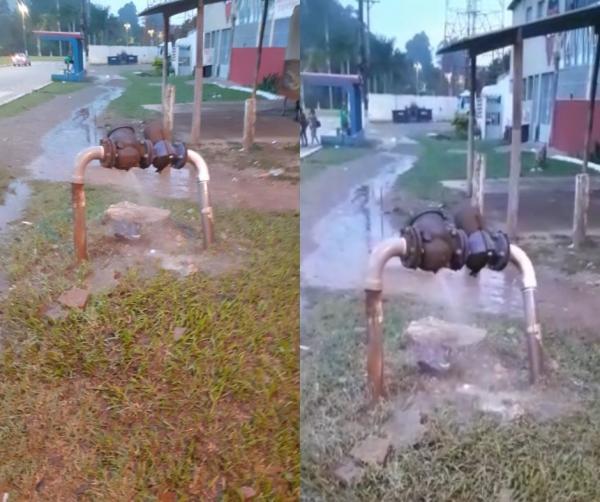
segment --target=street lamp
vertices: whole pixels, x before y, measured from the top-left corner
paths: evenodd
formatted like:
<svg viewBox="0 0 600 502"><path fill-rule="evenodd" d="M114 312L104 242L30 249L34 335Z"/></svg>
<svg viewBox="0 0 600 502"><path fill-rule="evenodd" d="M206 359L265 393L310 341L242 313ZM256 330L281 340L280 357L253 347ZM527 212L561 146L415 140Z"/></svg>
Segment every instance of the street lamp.
<svg viewBox="0 0 600 502"><path fill-rule="evenodd" d="M421 63L418 62L413 64L413 66L415 70L416 82L416 93L418 96L419 92L419 72L421 71L422 67Z"/></svg>
<svg viewBox="0 0 600 502"><path fill-rule="evenodd" d="M131 27L131 24L129 23L124 23L124 27L126 31L126 45L129 45L129 31Z"/></svg>
<svg viewBox="0 0 600 502"><path fill-rule="evenodd" d="M153 29L148 29L147 31L149 35L151 38L151 43L154 44L154 40L153 37L155 30Z"/></svg>
<svg viewBox="0 0 600 502"><path fill-rule="evenodd" d="M445 75L446 79L448 83L448 95L451 96L452 96L452 84L451 86L452 80L452 72L446 72Z"/></svg>
<svg viewBox="0 0 600 502"><path fill-rule="evenodd" d="M29 15L29 10L26 4L20 1L17 3L17 7L22 17L22 28L23 34L24 50L26 54L28 54L27 45L26 35L25 16Z"/></svg>

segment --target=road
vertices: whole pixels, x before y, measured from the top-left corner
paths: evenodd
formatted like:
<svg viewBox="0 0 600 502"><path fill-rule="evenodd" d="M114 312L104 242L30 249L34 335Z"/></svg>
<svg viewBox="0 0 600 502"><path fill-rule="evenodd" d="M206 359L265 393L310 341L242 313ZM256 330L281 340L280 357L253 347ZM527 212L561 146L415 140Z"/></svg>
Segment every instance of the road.
<svg viewBox="0 0 600 502"><path fill-rule="evenodd" d="M44 62L38 62L34 61L30 67L14 67L10 66L4 67L0 67L0 104L10 101L22 94L28 93L41 86L50 82L50 77L51 73L60 72L65 65L60 61Z"/></svg>

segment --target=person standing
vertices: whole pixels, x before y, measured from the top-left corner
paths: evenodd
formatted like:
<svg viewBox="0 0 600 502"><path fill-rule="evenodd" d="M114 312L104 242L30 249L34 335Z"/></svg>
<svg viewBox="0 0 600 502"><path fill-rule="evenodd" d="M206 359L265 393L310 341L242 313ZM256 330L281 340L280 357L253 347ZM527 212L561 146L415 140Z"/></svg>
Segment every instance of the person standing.
<svg viewBox="0 0 600 502"><path fill-rule="evenodd" d="M308 146L308 140L306 132L308 127L308 121L306 115L302 109L300 109L299 113L300 135L300 140L301 146Z"/></svg>
<svg viewBox="0 0 600 502"><path fill-rule="evenodd" d="M322 126L316 115L314 108L311 108L309 113L308 120L310 130L311 134L311 145L315 143L318 144L320 143L317 133L318 128Z"/></svg>

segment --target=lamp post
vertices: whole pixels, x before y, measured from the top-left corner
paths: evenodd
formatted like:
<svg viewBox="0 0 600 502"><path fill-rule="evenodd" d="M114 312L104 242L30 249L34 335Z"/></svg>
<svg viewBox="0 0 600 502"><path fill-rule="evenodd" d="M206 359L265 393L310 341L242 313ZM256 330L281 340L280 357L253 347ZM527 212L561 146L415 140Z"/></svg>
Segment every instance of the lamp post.
<svg viewBox="0 0 600 502"><path fill-rule="evenodd" d="M153 37L155 30L153 29L148 29L147 32L150 37L151 41L151 44L154 44L154 40Z"/></svg>
<svg viewBox="0 0 600 502"><path fill-rule="evenodd" d="M415 70L416 84L416 93L418 96L419 92L419 72L421 71L422 67L421 63L418 62L413 64L413 66Z"/></svg>
<svg viewBox="0 0 600 502"><path fill-rule="evenodd" d="M131 27L131 24L129 23L124 23L124 27L126 31L126 45L129 45L129 31Z"/></svg>
<svg viewBox="0 0 600 502"><path fill-rule="evenodd" d="M448 96L452 96L452 72L446 72L445 75L446 79L448 83Z"/></svg>
<svg viewBox="0 0 600 502"><path fill-rule="evenodd" d="M24 51L27 55L28 54L27 45L26 35L25 16L29 15L29 10L26 4L22 2L18 2L17 7L22 17L22 29L23 33Z"/></svg>

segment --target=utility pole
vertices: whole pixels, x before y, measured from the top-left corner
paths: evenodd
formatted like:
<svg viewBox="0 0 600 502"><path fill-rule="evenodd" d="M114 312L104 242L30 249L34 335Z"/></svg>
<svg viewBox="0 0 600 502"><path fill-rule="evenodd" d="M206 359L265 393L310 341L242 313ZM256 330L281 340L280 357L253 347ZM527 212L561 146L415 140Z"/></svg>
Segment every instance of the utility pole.
<svg viewBox="0 0 600 502"><path fill-rule="evenodd" d="M374 4L379 3L379 0L366 0L367 4L367 22L366 51L366 58L369 65L371 60L370 43L370 16L371 6Z"/></svg>
<svg viewBox="0 0 600 502"><path fill-rule="evenodd" d="M368 117L368 92L369 88L368 81L368 63L366 55L365 30L364 15L364 0L358 0L359 10L359 25L360 29L359 33L360 47L360 73L362 78L364 98L364 103L365 113Z"/></svg>
<svg viewBox="0 0 600 502"><path fill-rule="evenodd" d="M60 13L60 0L56 0L57 18L57 28L59 32L62 31L61 28L60 18L61 14ZM61 58L63 54L62 49L62 42L58 41L59 52L59 56L61 56Z"/></svg>
<svg viewBox="0 0 600 502"><path fill-rule="evenodd" d="M325 31L326 51L327 57L326 61L328 74L329 73L330 75L332 71L331 66L331 57L329 25L328 13L326 9L324 13L325 25ZM328 86L329 102L329 109L333 109L333 88L330 86Z"/></svg>

